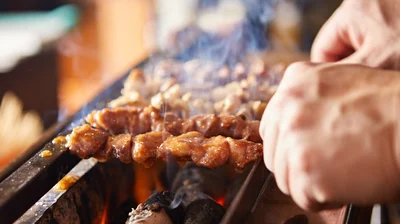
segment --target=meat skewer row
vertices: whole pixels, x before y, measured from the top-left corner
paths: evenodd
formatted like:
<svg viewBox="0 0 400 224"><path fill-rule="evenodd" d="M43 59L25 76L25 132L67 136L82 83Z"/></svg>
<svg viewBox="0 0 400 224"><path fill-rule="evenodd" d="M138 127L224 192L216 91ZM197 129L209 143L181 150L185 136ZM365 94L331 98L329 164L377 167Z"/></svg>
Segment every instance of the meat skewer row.
<svg viewBox="0 0 400 224"><path fill-rule="evenodd" d="M242 139L233 139L229 137L217 136L206 138L199 132L191 132L177 136L173 136L168 132L151 132L134 136L127 134L112 135L102 130L91 127L86 124L74 129L71 134L66 136L67 141L66 146L71 152L81 158L93 157L101 161L106 161L114 157L125 163L135 161L142 164L146 167L151 167L156 159L167 160L168 155L171 155L179 161L193 161L196 165L212 168L216 168L228 163L232 164L235 169L241 170L249 163L261 157L263 148L261 143L256 143Z"/></svg>
<svg viewBox="0 0 400 224"><path fill-rule="evenodd" d="M151 131L156 132L166 131L175 136L194 131L199 132L206 137L210 137L220 135L237 139L244 139L259 143L263 142L258 132L260 121L244 120L241 116L223 115L218 116L213 114L205 115L197 115L187 119L183 119L172 113L167 113L163 114L156 108L150 106L145 108L133 107L124 107L110 108L94 111L86 117L86 122L93 127L105 130L114 135L125 133L133 135L146 133Z"/></svg>

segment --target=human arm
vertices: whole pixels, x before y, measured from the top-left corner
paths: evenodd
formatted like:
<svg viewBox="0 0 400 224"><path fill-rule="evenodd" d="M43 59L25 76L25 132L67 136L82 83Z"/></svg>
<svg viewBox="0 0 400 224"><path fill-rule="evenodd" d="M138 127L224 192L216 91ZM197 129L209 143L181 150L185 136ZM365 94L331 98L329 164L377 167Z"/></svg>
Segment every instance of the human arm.
<svg viewBox="0 0 400 224"><path fill-rule="evenodd" d="M295 202L305 209L310 210L318 210L349 203L364 205L370 205L377 203L391 202L399 199L400 187L400 125L400 72L374 69L359 65L296 63L288 68L276 93L269 103L264 113L260 127L260 133L264 142L264 160L268 168L274 173L278 186L283 192L292 196Z"/></svg>

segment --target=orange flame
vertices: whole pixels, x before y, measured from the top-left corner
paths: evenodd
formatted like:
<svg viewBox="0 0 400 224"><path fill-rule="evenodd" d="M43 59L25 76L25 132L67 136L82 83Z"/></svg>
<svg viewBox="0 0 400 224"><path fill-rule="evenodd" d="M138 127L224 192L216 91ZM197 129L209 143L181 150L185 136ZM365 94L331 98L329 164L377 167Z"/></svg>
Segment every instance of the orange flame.
<svg viewBox="0 0 400 224"><path fill-rule="evenodd" d="M103 224L107 224L108 222L108 212L109 204L110 196L110 192L108 189L106 199L103 210L101 217L101 219L100 223Z"/></svg>
<svg viewBox="0 0 400 224"><path fill-rule="evenodd" d="M161 163L156 163L150 168L145 168L142 164L134 163L133 164L135 172L135 179L133 189L133 193L135 199L140 203L145 202L151 195L154 190L161 191L165 190L159 178L159 174L165 165Z"/></svg>

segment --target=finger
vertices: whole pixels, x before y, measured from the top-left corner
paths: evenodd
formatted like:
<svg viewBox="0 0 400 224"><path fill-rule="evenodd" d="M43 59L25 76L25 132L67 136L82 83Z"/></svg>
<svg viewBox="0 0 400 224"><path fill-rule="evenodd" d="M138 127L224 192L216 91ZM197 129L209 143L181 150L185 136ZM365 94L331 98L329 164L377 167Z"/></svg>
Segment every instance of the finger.
<svg viewBox="0 0 400 224"><path fill-rule="evenodd" d="M292 127L295 125L296 121L292 120L295 119L298 108L295 102L287 102L285 109L282 113L282 120L279 127L280 132L276 146L275 154L273 164L275 177L277 184L279 188L283 193L288 195L290 194L288 182L288 152L292 148L296 146L295 138L288 137L294 135Z"/></svg>
<svg viewBox="0 0 400 224"><path fill-rule="evenodd" d="M276 102L275 104L276 98L275 95L270 101L267 106L262 117L260 127L260 135L263 139L264 157L264 161L267 168L273 173L273 161L275 152L276 144L279 132L279 106Z"/></svg>
<svg viewBox="0 0 400 224"><path fill-rule="evenodd" d="M284 74L278 89L277 92L285 92L288 90L293 89L297 89L297 87L302 86L306 83L309 82L309 77L311 69L317 67L318 65L317 63L307 62L297 62L290 64L287 68Z"/></svg>
<svg viewBox="0 0 400 224"><path fill-rule="evenodd" d="M265 164L270 171L274 172L274 160L277 142L279 135L279 124L281 120L280 116L281 116L284 107L288 102L289 98L301 98L303 94L302 93L304 88L299 90L291 87L298 85L301 80L307 80L303 77L309 69L315 65L314 63L306 62L298 62L290 65L286 71L283 79L277 91L268 104L264 112L263 116L261 120L260 129L260 135L263 139L264 151L264 160Z"/></svg>
<svg viewBox="0 0 400 224"><path fill-rule="evenodd" d="M302 136L300 133L306 133L310 131L315 123L316 118L315 113L314 106L310 104L305 104L304 102L300 101L293 100L293 101L288 102L283 111L279 128L280 131L275 153L274 164L274 169L278 187L280 188L282 192L289 195L290 191L288 181L288 155L292 149L294 149L299 146L298 138Z"/></svg>
<svg viewBox="0 0 400 224"><path fill-rule="evenodd" d="M311 175L307 175L308 170L311 166L305 159L310 153L309 149L307 154L304 153L304 149L298 148L294 148L290 153L291 156L288 157L288 184L289 188L292 198L296 203L300 207L305 210L311 211L315 211L320 210L323 205L318 202L313 195L310 187L312 183ZM303 156L295 156L300 153Z"/></svg>
<svg viewBox="0 0 400 224"><path fill-rule="evenodd" d="M368 65L367 58L368 52L366 52L365 48L363 48L358 51L346 57L339 61L338 62L338 63L349 64L361 64L369 66Z"/></svg>
<svg viewBox="0 0 400 224"><path fill-rule="evenodd" d="M305 210L312 211L314 212L327 209L340 207L342 204L335 202L328 201L324 199L319 198L318 192L316 190L321 188L319 183L322 174L319 172L320 160L319 153L320 149L314 148L313 144L314 134L310 133L307 131L302 130L294 134L288 135L284 140L291 142L293 146L289 152L288 150L287 161L287 183L290 194L298 206Z"/></svg>
<svg viewBox="0 0 400 224"><path fill-rule="evenodd" d="M317 197L313 191L313 185L311 181L304 178L297 175L299 174L292 174L290 173L292 170L289 171L289 176L296 176L297 182L290 179L289 184L294 183L292 187L290 184L290 189L292 198L298 206L305 210L313 212L318 212L323 210L336 209L344 206L345 204L337 202L327 201L323 202L319 202ZM304 186L299 188L299 185Z"/></svg>
<svg viewBox="0 0 400 224"><path fill-rule="evenodd" d="M335 62L344 58L351 54L355 51L355 46L352 46L351 41L348 36L343 22L338 22L344 19L340 17L339 11L336 11L328 21L324 25L321 29L314 41L311 52L311 62Z"/></svg>
<svg viewBox="0 0 400 224"><path fill-rule="evenodd" d="M284 194L289 195L290 193L288 183L288 161L287 156L288 152L290 149L292 144L284 139L285 135L280 134L276 148L275 155L273 163L274 163L274 172L276 181L279 188Z"/></svg>

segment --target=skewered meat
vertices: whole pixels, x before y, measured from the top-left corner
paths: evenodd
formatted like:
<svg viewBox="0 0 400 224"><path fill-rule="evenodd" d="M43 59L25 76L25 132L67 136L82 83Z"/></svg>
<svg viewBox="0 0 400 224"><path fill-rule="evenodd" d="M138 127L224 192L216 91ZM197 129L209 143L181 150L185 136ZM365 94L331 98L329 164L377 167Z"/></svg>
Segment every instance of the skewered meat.
<svg viewBox="0 0 400 224"><path fill-rule="evenodd" d="M249 141L242 139L233 139L229 137L217 136L209 138L205 138L202 133L194 131L183 134L178 136L174 136L167 132L150 132L134 136L128 134L112 135L102 130L91 127L86 124L74 129L71 134L66 137L67 141L66 146L70 149L71 153L83 158L87 158L91 156L101 161L106 161L114 157L126 163L134 161L141 163L147 167L152 166L155 159L167 160L168 155L173 155L177 160L186 161L193 161L196 165L212 168L216 168L228 163L232 164L237 169L243 169L245 165L261 157L262 155L262 144Z"/></svg>
<svg viewBox="0 0 400 224"><path fill-rule="evenodd" d="M261 117L269 99L274 93L276 82L270 73L274 73L272 69L268 68L262 60L239 63L235 67L224 66L220 67L211 62L194 61L183 63L175 61L162 61L151 71L133 70L124 84L124 88L121 92L122 96L109 104L113 108L94 111L85 118L88 124L76 128L68 137L67 145L73 153L83 158L92 156L104 162L112 157L127 163L133 160L150 166L156 158L165 159L168 154L172 154L182 160L193 160L200 165L210 167L217 167L227 162L234 163L235 167L242 168L247 162L259 157L259 151L261 140L258 130ZM193 74L190 80L185 80L186 74ZM194 114L204 114L195 116L189 117ZM117 107L122 105L130 107Z"/></svg>
<svg viewBox="0 0 400 224"><path fill-rule="evenodd" d="M239 62L235 65L230 66L226 65L222 66L209 61L193 60L184 63L172 60L162 60L155 64L153 68L146 69L146 76L143 70L137 69L133 70L124 85L121 96L108 104L112 107L121 106L143 106L152 105L158 109L165 108L183 118L199 114L230 114L232 115L243 114L243 106L252 109L248 104L252 101L268 102L274 92L277 82L282 75L284 68L267 67L264 61L257 58L253 58L248 61ZM259 118L256 111L247 110L246 113L253 119ZM194 96L189 100L186 96ZM186 79L187 75L190 75L190 79Z"/></svg>
<svg viewBox="0 0 400 224"><path fill-rule="evenodd" d="M255 142L262 142L258 131L259 125L259 121L254 121L244 120L241 116L225 115L217 116L213 114L205 115L197 115L187 119L183 119L171 113L162 114L160 110L150 106L145 108L127 107L120 107L95 111L90 114L86 117L86 121L92 126L98 128L103 129L113 134L117 134L128 133L133 135L142 134L151 131L157 132L166 131L174 135L178 135L193 131L201 132L206 137L210 137L220 135L237 139L246 139Z"/></svg>

